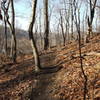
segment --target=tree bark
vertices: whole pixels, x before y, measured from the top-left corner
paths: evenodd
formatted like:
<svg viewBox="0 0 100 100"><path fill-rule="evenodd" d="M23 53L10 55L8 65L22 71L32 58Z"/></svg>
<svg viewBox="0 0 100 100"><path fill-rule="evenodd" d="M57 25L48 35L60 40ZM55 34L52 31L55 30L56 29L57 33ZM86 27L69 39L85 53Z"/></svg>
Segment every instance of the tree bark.
<svg viewBox="0 0 100 100"><path fill-rule="evenodd" d="M87 35L86 42L89 42L90 35L93 35L92 28L92 24L95 12L95 9L97 0L94 1L94 3L93 5L91 0L90 1L90 16L88 16L88 30ZM92 8L92 6L93 6L93 7Z"/></svg>
<svg viewBox="0 0 100 100"><path fill-rule="evenodd" d="M49 26L48 13L48 0L44 0L44 14L45 22L45 26L44 39L44 50L47 50L49 46Z"/></svg>
<svg viewBox="0 0 100 100"><path fill-rule="evenodd" d="M73 4L72 0L71 1L71 39L73 40L74 39L73 28L73 22L74 18L73 13Z"/></svg>
<svg viewBox="0 0 100 100"><path fill-rule="evenodd" d="M64 32L63 21L62 15L60 10L60 24L62 32L63 40L63 46L65 46L66 42L66 36Z"/></svg>
<svg viewBox="0 0 100 100"><path fill-rule="evenodd" d="M87 80L88 82L87 75L85 73L83 66L83 60L81 46L81 39L80 26L80 11L78 9L78 15L76 14L77 12L76 11L78 6L75 4L77 3L76 0L74 0L74 10L75 22L78 34L79 50L80 62L80 66L82 74L84 78L84 87L83 100L84 100L88 99L86 98L87 96L87 91L88 93L87 87L87 83L88 85Z"/></svg>
<svg viewBox="0 0 100 100"><path fill-rule="evenodd" d="M12 54L13 62L16 62L17 52L17 44L15 30L15 13L14 6L14 2L15 1L11 0L11 4L12 14L12 31L11 29L12 35L12 53L11 51Z"/></svg>
<svg viewBox="0 0 100 100"><path fill-rule="evenodd" d="M35 21L36 10L37 4L37 0L33 0L33 11L31 23L30 23L28 31L29 33L29 37L31 44L33 52L33 54L35 62L35 71L39 71L41 68L39 56L38 52L34 38L33 33L33 28Z"/></svg>
<svg viewBox="0 0 100 100"><path fill-rule="evenodd" d="M4 17L5 29L5 53L7 57L7 45L8 47L7 40L7 22L5 14L4 13Z"/></svg>

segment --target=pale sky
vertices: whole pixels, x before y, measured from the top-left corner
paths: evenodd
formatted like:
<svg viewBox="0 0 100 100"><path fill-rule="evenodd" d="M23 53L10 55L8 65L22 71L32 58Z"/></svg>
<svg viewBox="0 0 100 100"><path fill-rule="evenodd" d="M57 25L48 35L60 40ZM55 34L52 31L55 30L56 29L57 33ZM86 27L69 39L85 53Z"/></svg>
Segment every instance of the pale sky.
<svg viewBox="0 0 100 100"><path fill-rule="evenodd" d="M16 23L17 27L21 27L22 29L27 30L28 28L29 23L31 19L32 8L31 7L31 3L27 1L32 1L30 0L19 0L16 4L15 2L15 7L16 17L17 15L16 19ZM43 0L38 0L38 2L37 9L38 7L37 12L39 12L40 7L43 11ZM56 6L58 4L59 0L49 0L51 4L53 2ZM56 18L52 18L51 24L54 24L55 22L54 23L55 19ZM43 23L43 20L42 21Z"/></svg>
<svg viewBox="0 0 100 100"><path fill-rule="evenodd" d="M16 18L16 27L26 30L28 30L29 23L31 19L32 7L30 6L32 6L31 2L28 2L32 0L15 0L15 4L14 2L15 6L15 10ZM62 0L49 0L49 1L51 5L49 5L51 9L52 8L53 8L52 15L52 17L50 21L50 26L52 30L58 23L58 21L59 15L57 13L56 9L59 7L62 7L63 6L62 2L59 2ZM42 11L42 19L41 20L43 25L42 26L44 25L43 22L44 21L43 16L43 0L38 0L37 15L41 7ZM83 14L86 13L86 7L87 9L86 4L85 6L82 2L81 5L81 11L80 9L81 13L81 19L83 19ZM94 21L95 23L95 20Z"/></svg>
<svg viewBox="0 0 100 100"><path fill-rule="evenodd" d="M15 3L15 7L16 19L16 26L19 28L23 28L21 29L27 30L28 29L29 21L30 23L31 13L31 7L30 3L27 2L27 0L19 0L19 1Z"/></svg>

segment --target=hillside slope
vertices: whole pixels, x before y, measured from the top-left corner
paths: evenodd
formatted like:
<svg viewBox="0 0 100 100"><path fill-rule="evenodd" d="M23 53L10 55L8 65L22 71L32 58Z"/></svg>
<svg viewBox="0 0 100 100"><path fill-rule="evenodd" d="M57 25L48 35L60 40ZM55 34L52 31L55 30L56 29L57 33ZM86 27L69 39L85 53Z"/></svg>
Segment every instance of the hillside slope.
<svg viewBox="0 0 100 100"><path fill-rule="evenodd" d="M81 71L80 66L79 53L78 46L78 42L75 42L68 44L64 47L58 48L52 48L51 50L41 54L40 58L41 60L42 66L49 66L51 67L56 65L57 67L62 65L62 69L57 72L53 73L48 73L35 75L34 71L34 63L32 59L33 59L31 55L27 55L22 58L23 57L18 57L17 61L19 62L16 64L12 64L8 59L3 61L2 61L2 65L0 67L0 100L48 100L83 100L83 84L84 80ZM82 46L83 64L85 72L88 78L88 91L87 98L90 100L100 100L100 33L90 40L90 42ZM0 56L2 60L3 56Z"/></svg>

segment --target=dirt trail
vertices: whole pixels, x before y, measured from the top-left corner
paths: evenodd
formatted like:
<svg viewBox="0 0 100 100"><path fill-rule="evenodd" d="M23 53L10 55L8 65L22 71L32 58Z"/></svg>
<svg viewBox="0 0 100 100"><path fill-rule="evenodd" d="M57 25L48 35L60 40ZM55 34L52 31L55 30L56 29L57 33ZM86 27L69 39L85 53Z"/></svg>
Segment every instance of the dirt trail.
<svg viewBox="0 0 100 100"><path fill-rule="evenodd" d="M52 86L54 86L54 83L56 79L55 78L57 77L55 77L60 70L57 71L52 73L53 72L48 73L44 73L37 76L36 80L37 82L36 87L32 89L31 96L31 100L57 100L59 99L55 98L51 95L49 94L53 94L52 93L54 90ZM45 56L45 54L42 58L42 62L46 62L44 63L50 67L48 68L53 68L55 65L55 58L56 56L54 52L53 54L49 54ZM56 66L57 68L60 66ZM44 68L46 68L45 66Z"/></svg>
<svg viewBox="0 0 100 100"><path fill-rule="evenodd" d="M54 83L53 82L55 81L55 77L56 73L51 73L53 74L48 74L42 75L37 78L37 84L35 88L33 88L32 95L32 96L31 100L56 100L51 96L50 95L53 91L53 87L50 86L53 86Z"/></svg>
<svg viewBox="0 0 100 100"><path fill-rule="evenodd" d="M46 91L48 91L47 87L51 85L53 81L52 77L54 76L54 73L48 73L50 74L44 73L39 74L41 75L34 73L33 69L34 69L33 67L34 63L32 59L27 59L29 60L25 59L27 60L22 60L24 61L14 65L11 63L12 64L7 64L6 66L6 64L1 67L0 68L0 100L8 100L6 99L10 100L13 99L13 100L17 99L18 100L25 100L23 99L27 100L25 95L25 97L22 96L26 90L26 94L30 95L31 93L32 100L46 100L43 98L47 98L49 96L45 97L47 95ZM51 53L49 54L48 52L48 54L41 56L40 57L42 65L43 68L48 67L46 66L52 67L52 64L54 67L55 61L55 53ZM26 86L23 86L25 83L27 88L25 88L24 87ZM31 87L30 91L27 90L28 87L29 89ZM20 89L23 87L23 89L21 91ZM29 96L28 96L29 98L31 97ZM13 93L14 92L16 93Z"/></svg>

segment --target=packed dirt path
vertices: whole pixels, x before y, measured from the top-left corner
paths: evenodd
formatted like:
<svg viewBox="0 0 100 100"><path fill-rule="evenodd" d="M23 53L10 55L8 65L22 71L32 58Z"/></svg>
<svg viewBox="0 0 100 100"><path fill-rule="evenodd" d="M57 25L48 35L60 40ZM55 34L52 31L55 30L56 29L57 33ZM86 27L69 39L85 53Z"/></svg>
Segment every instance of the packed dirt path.
<svg viewBox="0 0 100 100"><path fill-rule="evenodd" d="M32 95L32 99L30 100L59 100L57 99L56 98L52 96L52 92L54 91L54 88L52 87L54 84L55 79L56 81L55 77L56 73L52 73L50 74L44 74L40 76L38 76L37 80L37 84L35 88L33 88Z"/></svg>
<svg viewBox="0 0 100 100"><path fill-rule="evenodd" d="M42 97L37 95L40 95L42 92L42 96L45 91L47 86L49 86L50 83L52 83L52 78L56 72L51 72L49 73L45 71L46 72L42 72L36 73L34 71L34 61L32 57L33 56L25 56L24 58L20 57L18 59L18 63L14 64L11 62L7 62L6 64L2 64L2 66L0 66L0 100L24 100L24 99L26 100L31 97L34 98L31 100L41 100L37 98L39 98ZM41 57L40 55L41 63L42 67L45 68L49 67L51 69L55 64L55 52L50 52L45 54L44 53Z"/></svg>

